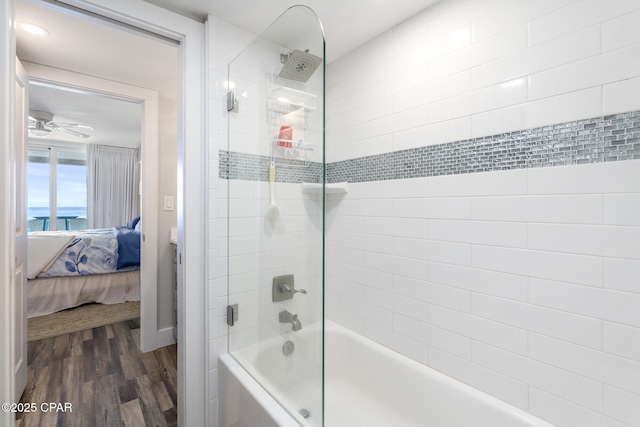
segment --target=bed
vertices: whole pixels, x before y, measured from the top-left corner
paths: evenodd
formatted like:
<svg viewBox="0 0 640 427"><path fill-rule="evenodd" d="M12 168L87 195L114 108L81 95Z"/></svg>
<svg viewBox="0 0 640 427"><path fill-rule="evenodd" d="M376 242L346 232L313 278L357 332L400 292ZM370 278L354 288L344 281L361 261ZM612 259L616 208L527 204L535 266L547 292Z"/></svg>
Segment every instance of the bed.
<svg viewBox="0 0 640 427"><path fill-rule="evenodd" d="M88 303L112 304L140 300L140 232L131 227L113 227L112 228L76 231L32 232L28 233L28 318L41 316Z"/></svg>

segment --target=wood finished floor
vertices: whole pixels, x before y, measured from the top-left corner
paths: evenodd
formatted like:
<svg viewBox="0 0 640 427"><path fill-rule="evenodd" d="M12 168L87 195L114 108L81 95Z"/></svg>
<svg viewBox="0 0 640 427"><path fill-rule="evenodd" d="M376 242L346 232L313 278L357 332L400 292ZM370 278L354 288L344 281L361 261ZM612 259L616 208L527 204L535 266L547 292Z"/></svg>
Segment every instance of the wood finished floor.
<svg viewBox="0 0 640 427"><path fill-rule="evenodd" d="M17 427L101 427L122 426L141 427L145 426L162 427L177 426L176 398L177 382L177 351L176 344L143 354L139 349L139 320L137 319L28 343L28 381L21 403L35 403L39 409L35 413L17 413ZM39 410L41 404L47 402L72 403L72 412L44 412Z"/></svg>

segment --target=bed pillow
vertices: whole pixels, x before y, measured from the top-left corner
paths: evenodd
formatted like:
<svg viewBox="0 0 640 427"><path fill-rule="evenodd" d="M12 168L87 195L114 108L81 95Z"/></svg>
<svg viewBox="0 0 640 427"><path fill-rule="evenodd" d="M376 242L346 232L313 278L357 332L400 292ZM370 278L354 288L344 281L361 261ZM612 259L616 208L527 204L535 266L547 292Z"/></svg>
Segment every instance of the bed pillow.
<svg viewBox="0 0 640 427"><path fill-rule="evenodd" d="M118 252L117 269L120 269L124 267L136 266L140 264L140 233L137 232L128 228L119 228L116 233L118 244Z"/></svg>
<svg viewBox="0 0 640 427"><path fill-rule="evenodd" d="M138 217L133 218L130 223L129 222L128 228L133 230L134 229L135 229L137 225L140 220L140 216L136 216Z"/></svg>

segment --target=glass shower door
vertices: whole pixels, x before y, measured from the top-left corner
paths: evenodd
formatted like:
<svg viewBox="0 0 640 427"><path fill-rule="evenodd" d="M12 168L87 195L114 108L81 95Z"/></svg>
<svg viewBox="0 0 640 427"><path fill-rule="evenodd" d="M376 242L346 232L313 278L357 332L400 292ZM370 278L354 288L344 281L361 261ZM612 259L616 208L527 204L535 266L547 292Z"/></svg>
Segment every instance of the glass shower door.
<svg viewBox="0 0 640 427"><path fill-rule="evenodd" d="M228 348L230 354L302 425L323 426L323 338L324 122L324 39L321 26L314 12L303 6L296 6L289 9L228 65L228 148L221 152L221 177L226 179L228 195L228 303L235 317L229 329Z"/></svg>

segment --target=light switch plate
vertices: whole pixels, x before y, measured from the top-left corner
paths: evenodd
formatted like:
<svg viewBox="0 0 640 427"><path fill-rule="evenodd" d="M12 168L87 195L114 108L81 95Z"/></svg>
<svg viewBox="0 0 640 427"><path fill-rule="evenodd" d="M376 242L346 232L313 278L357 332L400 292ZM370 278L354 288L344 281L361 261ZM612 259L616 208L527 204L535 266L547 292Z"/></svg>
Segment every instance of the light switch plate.
<svg viewBox="0 0 640 427"><path fill-rule="evenodd" d="M173 211L174 209L174 197L172 196L164 196L164 203L163 205L164 211Z"/></svg>

